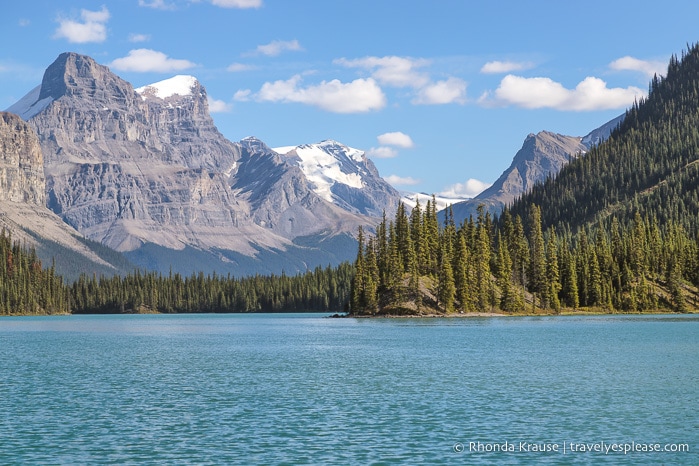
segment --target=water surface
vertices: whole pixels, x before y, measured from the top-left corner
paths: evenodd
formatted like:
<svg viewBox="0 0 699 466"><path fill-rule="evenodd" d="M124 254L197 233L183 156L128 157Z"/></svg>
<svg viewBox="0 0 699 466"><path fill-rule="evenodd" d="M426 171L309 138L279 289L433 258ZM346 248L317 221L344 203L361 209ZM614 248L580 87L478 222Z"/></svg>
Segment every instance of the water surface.
<svg viewBox="0 0 699 466"><path fill-rule="evenodd" d="M160 315L13 317L0 319L0 463L5 464L543 464L699 464L699 318L691 316L617 316L419 319L330 319L311 314ZM690 452L570 452L571 444L608 445L687 444ZM524 452L520 442L526 442L559 451Z"/></svg>

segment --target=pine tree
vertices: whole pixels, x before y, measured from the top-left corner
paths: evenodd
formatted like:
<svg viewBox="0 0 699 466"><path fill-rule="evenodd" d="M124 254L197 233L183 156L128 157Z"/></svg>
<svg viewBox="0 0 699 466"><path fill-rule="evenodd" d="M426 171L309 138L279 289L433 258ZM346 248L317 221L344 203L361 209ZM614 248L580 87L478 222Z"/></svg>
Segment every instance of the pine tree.
<svg viewBox="0 0 699 466"><path fill-rule="evenodd" d="M530 235L531 255L529 275L529 284L530 288L539 299L539 304L543 309L548 306L547 299L548 295L547 290L546 263L546 255L544 238L541 221L541 213L540 208L536 205L532 205L530 215ZM536 299L533 304L536 308Z"/></svg>
<svg viewBox="0 0 699 466"><path fill-rule="evenodd" d="M549 239L546 250L546 275L547 283L546 287L548 292L547 301L550 308L557 312L560 311L560 307L559 292L561 288L558 260L557 249L558 248L556 235L553 227L551 227L549 231Z"/></svg>

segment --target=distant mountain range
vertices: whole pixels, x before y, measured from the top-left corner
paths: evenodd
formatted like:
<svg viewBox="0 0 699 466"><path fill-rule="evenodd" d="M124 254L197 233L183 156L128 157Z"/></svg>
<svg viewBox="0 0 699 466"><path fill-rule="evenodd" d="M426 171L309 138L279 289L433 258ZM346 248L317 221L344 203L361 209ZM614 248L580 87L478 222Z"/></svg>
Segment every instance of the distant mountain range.
<svg viewBox="0 0 699 466"><path fill-rule="evenodd" d="M214 270L242 275L285 271L290 274L320 265L335 264L354 256L353 236L359 225L373 225L384 208L394 209L400 196L378 173L362 152L333 142L298 147L281 154L252 137L235 143L222 136L209 115L206 90L193 76L179 76L137 89L88 56L64 52L47 69L41 84L8 110L25 118L39 137L46 179L47 206L84 236L123 253L136 265L156 270L189 272Z"/></svg>
<svg viewBox="0 0 699 466"><path fill-rule="evenodd" d="M228 140L218 131L209 113L206 90L193 76L178 76L137 89L88 56L64 52L47 68L41 83L9 109L28 123L7 114L5 128L0 137L12 141L20 132L33 148L21 152L32 155L28 161L4 148L7 182L0 186L0 198L6 198L0 213L0 222L20 238L46 245L39 248L45 260L52 256L71 257L72 269L100 273L119 273L135 266L166 272L220 272L239 276L260 273L292 273L355 258L357 227L376 225L384 210L391 218L401 198L411 206L417 198L424 205L431 195L399 193L383 179L365 153L332 140L273 149L252 136L236 143ZM495 184L472 200L437 198L439 208L453 203L456 218L466 218L481 202L494 212L556 171L569 160L605 138L618 121L614 120L582 139L545 132L529 136L512 164ZM70 270L60 261L59 270Z"/></svg>

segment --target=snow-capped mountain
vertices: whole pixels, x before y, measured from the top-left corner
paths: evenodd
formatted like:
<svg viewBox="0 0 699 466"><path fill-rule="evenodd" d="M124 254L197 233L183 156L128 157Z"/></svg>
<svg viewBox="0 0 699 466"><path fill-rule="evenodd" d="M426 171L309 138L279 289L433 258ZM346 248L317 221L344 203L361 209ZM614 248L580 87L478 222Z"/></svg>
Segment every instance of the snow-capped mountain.
<svg viewBox="0 0 699 466"><path fill-rule="evenodd" d="M456 198L437 195L432 195L425 193L419 193L403 191L401 193L402 197L401 199L405 205L411 209L419 202L423 210L429 200L431 202L434 200L436 204L436 208L438 211L442 210L451 205L466 201L471 198Z"/></svg>
<svg viewBox="0 0 699 466"><path fill-rule="evenodd" d="M326 140L319 143L274 148L273 150L283 156L285 160L301 169L307 179L312 190L323 199L351 212L378 217L386 210L387 215L392 215L397 207L400 195L390 184L380 177L375 166L362 150L352 148L332 140Z"/></svg>
<svg viewBox="0 0 699 466"><path fill-rule="evenodd" d="M196 92L198 81L195 77L188 75L177 75L177 76L135 89L135 91L141 95L144 100L150 97L165 99L177 95L182 97L191 96Z"/></svg>
<svg viewBox="0 0 699 466"><path fill-rule="evenodd" d="M186 272L214 270L236 274L294 272L351 259L356 253L355 234L359 225L374 225L383 210L395 208L399 194L379 177L373 164L359 152L337 143L322 143L316 153L305 145L282 156L254 138L231 143L218 131L209 113L206 90L194 77L179 75L138 89L89 57L73 53L63 53L46 70L41 84L9 109L23 117L36 132L43 155L46 178L46 202L49 208L84 236L124 253L134 263L145 268Z"/></svg>

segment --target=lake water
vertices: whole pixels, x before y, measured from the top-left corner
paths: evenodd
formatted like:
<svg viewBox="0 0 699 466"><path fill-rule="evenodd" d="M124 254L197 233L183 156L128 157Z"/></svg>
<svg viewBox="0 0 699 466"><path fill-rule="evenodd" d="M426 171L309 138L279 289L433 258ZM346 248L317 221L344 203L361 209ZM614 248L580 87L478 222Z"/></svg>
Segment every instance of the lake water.
<svg viewBox="0 0 699 466"><path fill-rule="evenodd" d="M330 319L311 314L258 315L158 315L11 317L0 319L0 464L327 464L350 465L385 464L699 464L699 316L619 316L417 319ZM652 449L688 451L613 451Z"/></svg>

